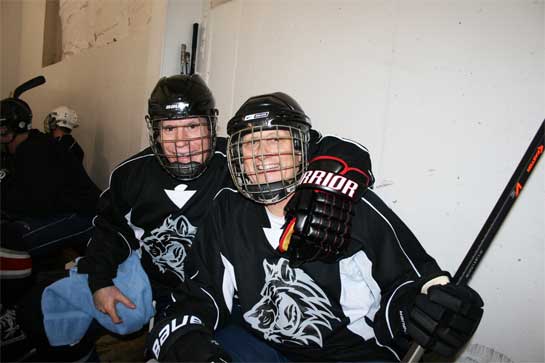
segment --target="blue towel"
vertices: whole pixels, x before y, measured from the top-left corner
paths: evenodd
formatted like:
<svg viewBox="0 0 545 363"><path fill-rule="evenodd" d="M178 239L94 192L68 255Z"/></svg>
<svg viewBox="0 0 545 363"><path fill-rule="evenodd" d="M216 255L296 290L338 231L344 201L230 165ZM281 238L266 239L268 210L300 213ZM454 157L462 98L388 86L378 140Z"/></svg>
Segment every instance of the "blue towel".
<svg viewBox="0 0 545 363"><path fill-rule="evenodd" d="M123 322L119 324L114 324L108 315L97 310L94 305L92 295L88 285L88 274L79 274L76 267L71 268L69 277L64 278L50 285L44 290L41 303L44 319L45 330L51 346L69 345L76 343L82 338L87 331L94 318L104 327L115 334L129 334L140 330L151 318L155 313L152 303L152 294L149 280L141 265L138 253L133 252L123 263L118 266L117 276L113 281L115 286L136 305L135 309L126 308L122 303L116 304L118 315Z"/></svg>

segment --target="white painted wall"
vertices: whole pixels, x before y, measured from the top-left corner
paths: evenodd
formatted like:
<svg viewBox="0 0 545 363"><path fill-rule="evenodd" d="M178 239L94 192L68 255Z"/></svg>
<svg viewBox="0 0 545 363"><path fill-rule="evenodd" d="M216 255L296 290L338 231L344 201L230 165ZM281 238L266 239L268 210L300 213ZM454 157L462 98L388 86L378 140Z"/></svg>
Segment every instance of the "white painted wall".
<svg viewBox="0 0 545 363"><path fill-rule="evenodd" d="M90 48L72 47L76 54L45 68L41 67L45 10L45 0L1 1L2 35L1 51L2 55L2 98L7 96L17 85L41 73L46 77L47 83L22 95L23 99L29 103L33 111L33 127L42 129L44 116L55 107L64 104L76 110L81 120L81 126L73 132L85 152L85 166L93 180L102 188L106 187L111 170L121 161L148 144L144 118L147 111L147 99L159 76L162 59L164 33L166 18L166 0L156 0L144 5L141 0L123 3L130 8L137 5L151 6L151 15L144 18L133 17L131 27L119 20L119 3L109 2L92 2L91 6L80 8L84 18L94 19L94 28L83 22L79 30L82 39L95 29L104 29L102 40ZM113 22L109 28L104 23L106 18ZM135 14L139 11L129 11L125 15ZM84 15L91 8L95 13ZM109 40L118 37L115 42Z"/></svg>
<svg viewBox="0 0 545 363"><path fill-rule="evenodd" d="M475 238L545 115L545 76L544 1L527 0L388 1L270 0L253 1L233 0L205 12L206 39L201 71L209 81L220 109L220 133L225 133L225 123L247 97L280 89L293 95L311 117L317 129L353 138L368 146L372 154L377 181L376 190L413 230L422 243L444 268L453 272ZM486 304L485 316L472 342L494 348L519 362L545 362L544 343L545 164L542 160L470 283L482 294Z"/></svg>

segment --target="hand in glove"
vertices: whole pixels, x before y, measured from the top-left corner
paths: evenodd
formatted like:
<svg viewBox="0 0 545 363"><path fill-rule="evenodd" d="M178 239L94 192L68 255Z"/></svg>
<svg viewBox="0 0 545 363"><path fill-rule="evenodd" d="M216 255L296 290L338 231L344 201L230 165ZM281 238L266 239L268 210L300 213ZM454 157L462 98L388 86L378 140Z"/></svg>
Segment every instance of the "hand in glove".
<svg viewBox="0 0 545 363"><path fill-rule="evenodd" d="M230 362L231 358L216 341L212 339L212 335L202 324L199 318L192 316L183 316L185 317L163 320L157 324L148 335L146 345L146 350L152 354L155 359L161 362Z"/></svg>
<svg viewBox="0 0 545 363"><path fill-rule="evenodd" d="M335 262L346 248L350 238L350 234L353 204L359 199L368 186L370 178L366 173L356 168L350 168L342 159L328 156L322 156L314 159L310 162L308 169L304 174L291 199L285 207L286 221L284 232L281 237L278 250L283 253L287 251L291 264L297 266L309 261L318 260L326 262Z"/></svg>
<svg viewBox="0 0 545 363"><path fill-rule="evenodd" d="M430 287L427 294L416 294L415 302L410 312L410 316L407 326L407 332L412 339L425 348L446 357L451 357L468 342L476 330L483 314L483 302L479 294L469 286L461 285L448 284L444 285L437 285Z"/></svg>

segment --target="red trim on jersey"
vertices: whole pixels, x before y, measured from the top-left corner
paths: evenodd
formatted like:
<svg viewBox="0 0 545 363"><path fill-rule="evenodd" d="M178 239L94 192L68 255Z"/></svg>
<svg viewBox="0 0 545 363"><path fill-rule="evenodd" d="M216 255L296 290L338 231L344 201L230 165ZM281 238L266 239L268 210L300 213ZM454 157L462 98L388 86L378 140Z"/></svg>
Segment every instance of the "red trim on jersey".
<svg viewBox="0 0 545 363"><path fill-rule="evenodd" d="M24 270L31 269L32 267L32 261L30 257L26 258L14 258L0 257L0 268L2 271L13 270Z"/></svg>
<svg viewBox="0 0 545 363"><path fill-rule="evenodd" d="M289 223L282 234L280 238L278 249L281 253L282 253L286 252L289 246L293 232L295 221L296 223L296 218L294 217Z"/></svg>

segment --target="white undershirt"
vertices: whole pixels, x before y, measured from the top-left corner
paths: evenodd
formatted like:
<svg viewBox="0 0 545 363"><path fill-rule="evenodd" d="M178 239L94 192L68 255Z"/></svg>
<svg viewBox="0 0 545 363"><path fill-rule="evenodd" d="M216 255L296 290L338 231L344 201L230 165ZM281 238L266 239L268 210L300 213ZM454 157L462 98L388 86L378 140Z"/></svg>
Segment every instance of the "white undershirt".
<svg viewBox="0 0 545 363"><path fill-rule="evenodd" d="M270 245L275 249L278 247L280 238L282 234L283 230L282 228L285 222L284 217L280 217L273 214L266 208L265 209L270 222L271 228L263 228L265 234Z"/></svg>

